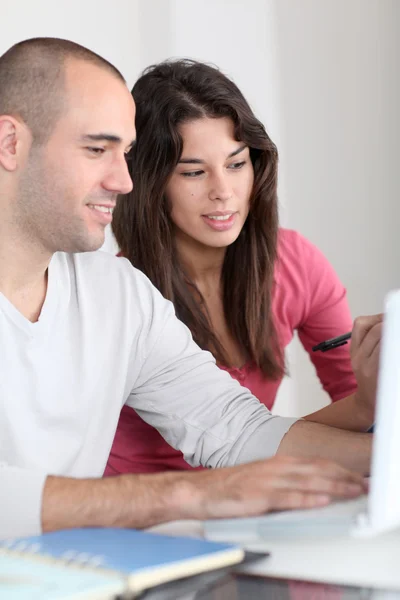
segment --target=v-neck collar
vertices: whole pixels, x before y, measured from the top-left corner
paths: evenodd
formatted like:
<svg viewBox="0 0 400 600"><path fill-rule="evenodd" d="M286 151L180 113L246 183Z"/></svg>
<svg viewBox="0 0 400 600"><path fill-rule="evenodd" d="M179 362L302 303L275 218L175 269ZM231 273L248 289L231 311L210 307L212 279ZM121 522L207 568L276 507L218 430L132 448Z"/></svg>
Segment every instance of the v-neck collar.
<svg viewBox="0 0 400 600"><path fill-rule="evenodd" d="M16 326L30 337L35 337L48 329L55 313L59 298L59 279L57 271L58 259L56 252L52 257L48 267L48 277L46 295L39 318L36 322L32 322L28 319L0 292L0 312L12 321Z"/></svg>

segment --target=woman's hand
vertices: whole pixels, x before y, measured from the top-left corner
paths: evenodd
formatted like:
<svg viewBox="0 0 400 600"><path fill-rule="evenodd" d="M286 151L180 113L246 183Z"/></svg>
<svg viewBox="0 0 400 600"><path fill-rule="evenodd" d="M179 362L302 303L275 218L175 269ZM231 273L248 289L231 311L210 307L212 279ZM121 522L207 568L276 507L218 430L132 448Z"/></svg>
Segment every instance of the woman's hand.
<svg viewBox="0 0 400 600"><path fill-rule="evenodd" d="M359 317L355 320L352 332L351 345L350 349L352 366L357 380L358 387L355 398L365 412L369 413L371 424L373 423L375 412L378 370L379 365L380 343L382 334L383 314Z"/></svg>

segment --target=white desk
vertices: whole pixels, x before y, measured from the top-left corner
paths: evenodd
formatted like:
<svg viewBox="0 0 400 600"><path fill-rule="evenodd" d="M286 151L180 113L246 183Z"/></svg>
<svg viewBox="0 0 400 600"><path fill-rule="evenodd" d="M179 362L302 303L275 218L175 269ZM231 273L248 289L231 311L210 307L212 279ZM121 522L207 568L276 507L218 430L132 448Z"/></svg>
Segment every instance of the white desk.
<svg viewBox="0 0 400 600"><path fill-rule="evenodd" d="M283 540L273 538L263 541L251 541L242 543L247 549L258 550L267 550L271 552L271 556L243 569L249 572L271 576L323 582L379 588L400 590L400 531L394 533L382 535L374 539L363 540L343 536L324 538L298 538L291 540L287 538Z"/></svg>
<svg viewBox="0 0 400 600"><path fill-rule="evenodd" d="M264 529L265 540L246 537L245 531L232 535L228 531L210 534L209 538L237 542L249 550L269 551L271 556L239 570L263 575L321 582L400 590L400 530L368 539L356 539L344 533L337 535L333 532L326 535L297 534L291 537L286 530L283 536L274 525L269 536ZM192 521L181 521L160 526L155 528L159 533L204 536L204 529L201 523Z"/></svg>

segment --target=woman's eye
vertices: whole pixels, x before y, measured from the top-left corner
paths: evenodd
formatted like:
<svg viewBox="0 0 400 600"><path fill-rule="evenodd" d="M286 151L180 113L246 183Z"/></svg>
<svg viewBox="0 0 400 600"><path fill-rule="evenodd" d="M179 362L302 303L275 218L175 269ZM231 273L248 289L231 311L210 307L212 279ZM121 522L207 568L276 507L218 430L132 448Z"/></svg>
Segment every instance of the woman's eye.
<svg viewBox="0 0 400 600"><path fill-rule="evenodd" d="M229 165L228 169L229 168L233 170L238 170L242 168L245 165L246 161L239 161L241 162L237 162L230 165Z"/></svg>
<svg viewBox="0 0 400 600"><path fill-rule="evenodd" d="M203 174L204 171L200 170L196 170L198 171L184 172L181 174L185 177L191 178L189 177L195 177L200 175Z"/></svg>

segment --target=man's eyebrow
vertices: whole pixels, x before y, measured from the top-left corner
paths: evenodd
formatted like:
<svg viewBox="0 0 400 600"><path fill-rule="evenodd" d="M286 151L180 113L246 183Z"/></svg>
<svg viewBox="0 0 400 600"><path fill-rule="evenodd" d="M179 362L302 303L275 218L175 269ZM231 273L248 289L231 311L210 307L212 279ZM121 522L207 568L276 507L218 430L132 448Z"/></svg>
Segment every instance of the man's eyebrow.
<svg viewBox="0 0 400 600"><path fill-rule="evenodd" d="M122 143L123 139L119 136L113 134L103 133L99 133L97 134L87 134L81 137L83 141L92 142L100 142L105 141L113 143ZM127 147L131 147L136 143L134 138Z"/></svg>
<svg viewBox="0 0 400 600"><path fill-rule="evenodd" d="M204 164L205 161L202 160L197 158L182 158L184 159L180 159L178 164ZM242 146L230 153L227 158L231 158L239 154L245 149L247 148L247 145L242 145Z"/></svg>

